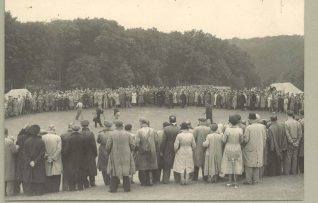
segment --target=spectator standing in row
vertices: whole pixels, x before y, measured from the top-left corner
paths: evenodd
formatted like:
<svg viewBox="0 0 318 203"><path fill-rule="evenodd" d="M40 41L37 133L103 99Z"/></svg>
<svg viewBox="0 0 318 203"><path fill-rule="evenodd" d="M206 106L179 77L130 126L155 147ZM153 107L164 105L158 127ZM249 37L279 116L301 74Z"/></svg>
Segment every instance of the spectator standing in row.
<svg viewBox="0 0 318 203"><path fill-rule="evenodd" d="M110 181L110 177L108 173L107 175L107 167L109 158L109 154L106 149L106 147L107 141L112 131L111 126L112 128L112 123L107 121L104 121L104 129L98 134L97 143L99 143L100 144L99 149L97 165L98 170L102 172L103 179L104 183L106 186L109 185Z"/></svg>
<svg viewBox="0 0 318 203"><path fill-rule="evenodd" d="M13 137L9 137L8 134L8 129L5 129L4 133L5 135L5 144L4 146L5 160L4 164L5 168L5 195L7 196L11 196L15 194L15 156L18 151L19 147L18 145L15 145Z"/></svg>

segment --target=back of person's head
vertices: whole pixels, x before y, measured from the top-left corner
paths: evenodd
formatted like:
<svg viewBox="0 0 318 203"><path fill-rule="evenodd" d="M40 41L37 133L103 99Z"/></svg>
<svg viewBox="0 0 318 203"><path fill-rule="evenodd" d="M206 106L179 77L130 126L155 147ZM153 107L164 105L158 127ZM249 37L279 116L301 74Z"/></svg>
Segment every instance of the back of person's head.
<svg viewBox="0 0 318 203"><path fill-rule="evenodd" d="M234 115L237 117L238 121L241 121L241 115L237 114Z"/></svg>
<svg viewBox="0 0 318 203"><path fill-rule="evenodd" d="M277 116L276 115L272 115L270 118L271 122L273 122L277 121Z"/></svg>
<svg viewBox="0 0 318 203"><path fill-rule="evenodd" d="M300 110L299 112L303 117L304 115L304 110Z"/></svg>
<svg viewBox="0 0 318 203"><path fill-rule="evenodd" d="M119 112L119 111L116 107L114 110L114 115L117 115L115 114Z"/></svg>
<svg viewBox="0 0 318 203"><path fill-rule="evenodd" d="M212 123L210 127L210 129L213 131L211 132L216 132L218 129L218 124L214 123Z"/></svg>
<svg viewBox="0 0 318 203"><path fill-rule="evenodd" d="M294 117L294 112L290 110L287 111L287 116L292 117Z"/></svg>
<svg viewBox="0 0 318 203"><path fill-rule="evenodd" d="M7 137L8 135L8 130L9 129L5 128L4 131L5 136Z"/></svg>
<svg viewBox="0 0 318 203"><path fill-rule="evenodd" d="M132 125L130 124L126 124L125 127L126 132L127 131L131 131L132 127Z"/></svg>
<svg viewBox="0 0 318 203"><path fill-rule="evenodd" d="M172 115L170 116L169 117L169 122L172 123L176 123L176 116Z"/></svg>
<svg viewBox="0 0 318 203"><path fill-rule="evenodd" d="M163 124L163 128L164 128L170 125L170 123L168 122L164 122Z"/></svg>
<svg viewBox="0 0 318 203"><path fill-rule="evenodd" d="M115 121L114 123L116 128L123 128L123 124L124 125L122 121Z"/></svg>
<svg viewBox="0 0 318 203"><path fill-rule="evenodd" d="M181 130L188 130L189 128L188 124L186 122L182 122L180 125Z"/></svg>
<svg viewBox="0 0 318 203"><path fill-rule="evenodd" d="M238 124L238 120L237 116L233 115L230 115L229 117L229 121L232 126L233 124L233 126Z"/></svg>

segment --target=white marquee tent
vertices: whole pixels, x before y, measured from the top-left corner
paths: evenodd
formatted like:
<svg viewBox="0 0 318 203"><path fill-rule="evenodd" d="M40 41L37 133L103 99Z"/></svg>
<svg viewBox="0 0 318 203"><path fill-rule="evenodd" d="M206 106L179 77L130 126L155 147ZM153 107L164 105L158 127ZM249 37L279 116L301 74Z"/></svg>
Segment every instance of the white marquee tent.
<svg viewBox="0 0 318 203"><path fill-rule="evenodd" d="M295 86L291 83L289 82L285 82L287 83L274 83L270 85L272 89L274 87L275 87L277 91L281 91L286 93L290 93L297 94L303 93L303 91L302 91Z"/></svg>
<svg viewBox="0 0 318 203"><path fill-rule="evenodd" d="M31 93L26 89L12 89L7 93L5 94L5 98L8 99L10 95L11 96L14 98L18 98L19 94L22 98L22 96L26 96L27 94L31 95Z"/></svg>

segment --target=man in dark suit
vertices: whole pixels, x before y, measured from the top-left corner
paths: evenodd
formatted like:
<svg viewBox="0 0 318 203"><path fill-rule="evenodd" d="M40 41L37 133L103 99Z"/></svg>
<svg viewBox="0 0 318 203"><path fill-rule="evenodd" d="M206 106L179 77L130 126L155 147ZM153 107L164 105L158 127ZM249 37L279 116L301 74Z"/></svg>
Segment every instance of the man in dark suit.
<svg viewBox="0 0 318 203"><path fill-rule="evenodd" d="M271 117L271 124L268 130L269 140L269 150L270 148L269 157L269 175L272 176L281 175L282 173L282 168L283 152L288 149L286 149L287 145L286 147L287 142L285 132L285 128L284 124L280 123L277 122L277 116L275 115Z"/></svg>
<svg viewBox="0 0 318 203"><path fill-rule="evenodd" d="M61 150L62 156L62 164L63 166L67 163L66 162L64 155L64 150L66 149L66 145L68 145L68 143L70 136L71 135L73 131L72 128L74 124L73 123L69 123L68 125L68 129L67 132L61 135L62 145L62 152ZM64 191L68 191L69 186L68 183L67 175L64 173L63 172L62 181L62 190Z"/></svg>
<svg viewBox="0 0 318 203"><path fill-rule="evenodd" d="M163 183L165 184L169 183L170 176L171 170L173 166L175 155L174 144L176 137L179 132L179 128L177 125L175 116L170 116L169 119L170 125L164 128L163 136L162 139L162 143L160 147L160 154L163 158ZM178 177L176 173L174 173L174 177L176 182L179 182Z"/></svg>
<svg viewBox="0 0 318 203"><path fill-rule="evenodd" d="M63 174L67 177L69 189L70 191L79 190L83 190L84 185L83 180L85 175L84 170L84 165L86 164L84 161L84 156L86 153L85 147L82 134L79 132L80 128L80 126L74 125L72 127L72 131L73 131L70 135L67 143L64 147L63 152Z"/></svg>
<svg viewBox="0 0 318 203"><path fill-rule="evenodd" d="M86 172L87 174L85 179L84 180L84 184L85 188L88 188L89 186L94 187L95 185L95 177L97 174L96 160L97 154L97 149L96 144L95 137L93 132L89 130L88 125L89 125L89 121L87 120L85 120L81 122L82 128L82 133L84 141L84 144L86 148L87 153L85 154L84 158L86 165ZM87 178L87 176L89 178L89 182Z"/></svg>

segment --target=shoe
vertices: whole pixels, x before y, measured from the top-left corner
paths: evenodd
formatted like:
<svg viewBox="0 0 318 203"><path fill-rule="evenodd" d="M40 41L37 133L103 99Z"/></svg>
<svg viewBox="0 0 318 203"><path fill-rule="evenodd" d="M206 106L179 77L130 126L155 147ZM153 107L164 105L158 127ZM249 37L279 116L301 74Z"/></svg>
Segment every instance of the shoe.
<svg viewBox="0 0 318 203"><path fill-rule="evenodd" d="M228 187L232 187L233 185L233 183L229 183L225 185Z"/></svg>
<svg viewBox="0 0 318 203"><path fill-rule="evenodd" d="M245 185L252 185L253 183L245 181L242 183Z"/></svg>

